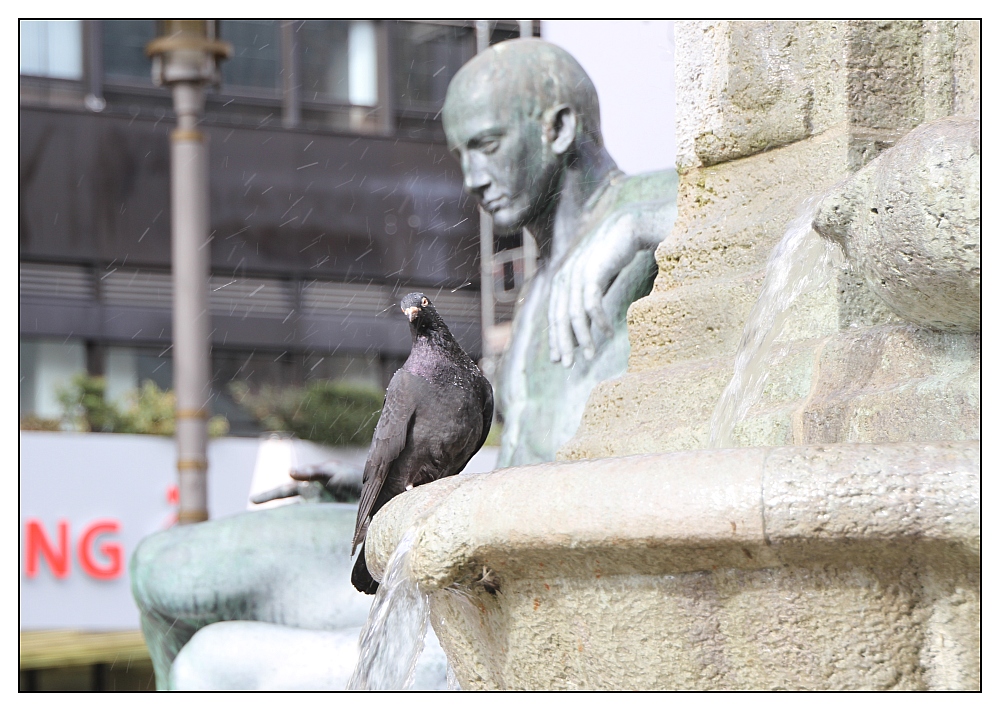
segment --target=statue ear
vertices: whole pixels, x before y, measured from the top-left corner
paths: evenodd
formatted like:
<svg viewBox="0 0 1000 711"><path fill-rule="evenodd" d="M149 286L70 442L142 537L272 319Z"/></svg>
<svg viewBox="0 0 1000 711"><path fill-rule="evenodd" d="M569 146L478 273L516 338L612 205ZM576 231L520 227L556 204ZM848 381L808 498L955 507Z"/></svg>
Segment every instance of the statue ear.
<svg viewBox="0 0 1000 711"><path fill-rule="evenodd" d="M577 117L573 108L566 104L561 104L546 111L545 124L546 137L551 145L554 152L558 155L565 153L572 145L576 137Z"/></svg>

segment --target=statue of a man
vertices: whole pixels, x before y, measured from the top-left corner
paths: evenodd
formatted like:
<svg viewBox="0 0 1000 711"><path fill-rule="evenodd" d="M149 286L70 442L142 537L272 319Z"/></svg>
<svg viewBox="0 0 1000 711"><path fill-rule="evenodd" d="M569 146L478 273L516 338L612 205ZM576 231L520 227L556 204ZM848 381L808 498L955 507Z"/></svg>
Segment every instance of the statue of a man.
<svg viewBox="0 0 1000 711"><path fill-rule="evenodd" d="M461 163L466 187L493 216L495 230L504 234L527 227L539 243L543 264L524 292L501 373L500 394L505 420L502 465L550 460L577 428L585 401L596 382L624 373L629 349L624 317L630 303L649 292L656 269L651 251L669 232L675 218L676 174L672 171L633 177L623 176L603 146L596 93L586 73L568 53L541 40L515 40L498 44L463 67L450 85L443 114L449 144ZM217 686L259 667L260 658L250 648L266 637L267 660L282 659L287 645L302 646L306 630L314 630L317 649L329 639L322 634L361 623L368 601L350 589L348 551L354 512L346 504L303 504L173 529L145 539L131 561L131 579L161 689L170 685L174 658L203 627L200 641L185 652L181 671L201 668ZM253 622L302 628L296 635ZM322 677L327 666L321 659L313 671ZM250 621L246 624L212 625L224 621ZM242 657L230 654L232 649L249 649Z"/></svg>
<svg viewBox="0 0 1000 711"><path fill-rule="evenodd" d="M495 232L503 236L527 228L537 241L542 265L520 295L510 343L499 370L498 393L504 428L499 466L506 466L553 460L557 451L577 430L588 395L598 382L625 373L629 350L625 318L629 304L650 292L655 274L654 248L669 234L676 216L677 175L673 170L633 177L624 176L604 147L596 89L582 67L563 49L538 39L519 39L496 44L464 65L450 83L442 115L449 148L460 162L466 189L492 217Z"/></svg>

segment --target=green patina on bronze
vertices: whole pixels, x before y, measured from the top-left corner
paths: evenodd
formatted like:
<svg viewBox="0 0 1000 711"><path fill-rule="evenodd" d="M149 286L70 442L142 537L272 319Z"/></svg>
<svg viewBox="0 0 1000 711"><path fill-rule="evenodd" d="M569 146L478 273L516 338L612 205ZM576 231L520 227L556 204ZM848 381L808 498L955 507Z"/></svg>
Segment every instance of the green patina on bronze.
<svg viewBox="0 0 1000 711"><path fill-rule="evenodd" d="M630 304L650 292L656 272L652 251L669 233L676 217L677 174L673 170L632 177L624 176L606 150L601 133L599 103L593 84L581 67L566 51L538 39L522 39L501 43L478 55L458 72L450 85L442 115L450 149L462 165L465 189L493 216L495 232L505 235L527 228L538 242L541 266L519 296L511 340L500 367L497 386L499 407L505 423L499 466L554 460L557 449L575 433L589 394L598 382L624 374L630 352L625 318Z"/></svg>

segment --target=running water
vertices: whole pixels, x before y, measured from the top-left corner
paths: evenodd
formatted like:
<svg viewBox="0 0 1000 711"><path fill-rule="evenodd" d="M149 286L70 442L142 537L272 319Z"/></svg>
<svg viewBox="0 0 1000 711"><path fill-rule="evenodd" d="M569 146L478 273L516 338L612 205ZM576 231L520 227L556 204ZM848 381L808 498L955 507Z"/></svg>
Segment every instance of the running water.
<svg viewBox="0 0 1000 711"><path fill-rule="evenodd" d="M409 560L421 519L406 532L389 560L384 579L379 587L360 637L360 654L358 663L347 685L347 690L403 690L413 687L417 662L423 649L429 621L429 596L421 591L412 577ZM458 607L468 616L472 615L478 622L470 591L461 585L453 584L445 590L463 604ZM450 661L446 668L446 685L449 690L462 690Z"/></svg>
<svg viewBox="0 0 1000 711"><path fill-rule="evenodd" d="M417 660L422 650L429 617L429 597L420 590L410 574L409 558L416 536L417 527L413 526L405 533L389 560L384 578L379 587L360 638L360 658L347 686L347 690L401 690L413 685Z"/></svg>
<svg viewBox="0 0 1000 711"><path fill-rule="evenodd" d="M710 447L723 448L733 446L733 433L736 426L762 394L768 376L767 361L771 346L780 333L795 300L802 295L820 289L835 275L844 258L840 247L815 233L811 226L820 197L815 197L806 201L769 257L763 289L748 318L737 352L733 376L718 402L711 421Z"/></svg>

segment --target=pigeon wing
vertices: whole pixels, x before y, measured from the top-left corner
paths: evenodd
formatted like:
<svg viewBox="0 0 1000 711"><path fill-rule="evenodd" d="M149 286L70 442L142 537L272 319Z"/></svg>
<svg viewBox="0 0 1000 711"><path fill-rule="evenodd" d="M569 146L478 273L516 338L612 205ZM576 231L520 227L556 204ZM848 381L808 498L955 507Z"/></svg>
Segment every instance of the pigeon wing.
<svg viewBox="0 0 1000 711"><path fill-rule="evenodd" d="M393 377L388 387L380 418L377 424L363 474L363 484L351 554L364 539L373 505L382 489L392 464L405 447L410 423L415 413L418 399L418 377L400 369Z"/></svg>
<svg viewBox="0 0 1000 711"><path fill-rule="evenodd" d="M494 396L492 386L484 376L482 386L484 393L483 420L483 428L480 439L473 454L479 451L485 442L490 432L492 426L494 411Z"/></svg>

